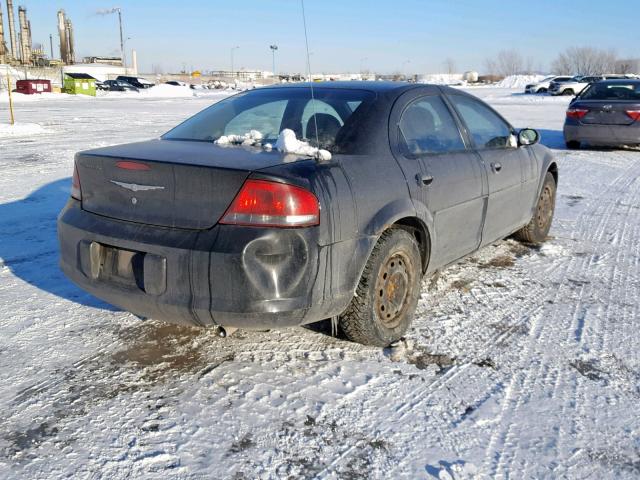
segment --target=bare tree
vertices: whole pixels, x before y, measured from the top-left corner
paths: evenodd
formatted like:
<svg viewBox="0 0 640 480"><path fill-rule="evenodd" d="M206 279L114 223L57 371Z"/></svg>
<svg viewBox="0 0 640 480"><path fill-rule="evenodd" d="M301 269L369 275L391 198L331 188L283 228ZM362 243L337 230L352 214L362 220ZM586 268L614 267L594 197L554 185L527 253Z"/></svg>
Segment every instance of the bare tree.
<svg viewBox="0 0 640 480"><path fill-rule="evenodd" d="M504 50L499 52L495 58L490 58L485 61L485 66L488 74L496 74L504 77L524 72L524 62L520 53L515 50ZM533 64L532 59L529 63Z"/></svg>
<svg viewBox="0 0 640 480"><path fill-rule="evenodd" d="M604 50L591 47L572 47L559 54L552 64L553 73L560 74L594 75L615 72L618 61L615 52L611 50Z"/></svg>
<svg viewBox="0 0 640 480"><path fill-rule="evenodd" d="M634 59L621 59L616 62L616 66L615 73L624 74L636 74L640 73L640 59L636 58Z"/></svg>
<svg viewBox="0 0 640 480"><path fill-rule="evenodd" d="M456 64L454 60L449 57L444 60L444 65L446 72L450 75L456 72Z"/></svg>

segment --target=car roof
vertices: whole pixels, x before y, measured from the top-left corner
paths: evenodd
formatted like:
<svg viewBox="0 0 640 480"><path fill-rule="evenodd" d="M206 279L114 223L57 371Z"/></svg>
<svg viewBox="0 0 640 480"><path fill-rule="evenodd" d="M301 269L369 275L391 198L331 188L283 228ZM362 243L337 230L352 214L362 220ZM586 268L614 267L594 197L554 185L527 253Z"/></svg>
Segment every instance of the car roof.
<svg viewBox="0 0 640 480"><path fill-rule="evenodd" d="M618 84L624 84L626 85L631 84L636 85L640 85L640 79L632 78L617 78L615 79L610 79L602 80L597 83L604 84L609 84L613 85Z"/></svg>
<svg viewBox="0 0 640 480"><path fill-rule="evenodd" d="M310 84L315 88L325 88L359 90L367 90L375 92L387 92L395 90L401 91L410 89L423 84L418 84L406 82L382 81L324 81L320 82L311 82L288 83L269 86L263 88L273 89L284 88L310 88Z"/></svg>

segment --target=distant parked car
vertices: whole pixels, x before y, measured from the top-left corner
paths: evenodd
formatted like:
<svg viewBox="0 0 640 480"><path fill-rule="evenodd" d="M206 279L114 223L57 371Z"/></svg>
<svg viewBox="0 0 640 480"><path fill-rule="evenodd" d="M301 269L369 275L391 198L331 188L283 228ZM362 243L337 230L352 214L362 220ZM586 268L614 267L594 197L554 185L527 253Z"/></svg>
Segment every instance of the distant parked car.
<svg viewBox="0 0 640 480"><path fill-rule="evenodd" d="M584 144L599 146L640 145L640 80L633 79L599 81L588 87L571 103L566 113L566 118L563 131L566 146L571 149L578 149Z"/></svg>
<svg viewBox="0 0 640 480"><path fill-rule="evenodd" d="M128 91L139 91L139 89L133 86L127 82L120 80L108 80L103 83L109 91L121 91L119 92Z"/></svg>
<svg viewBox="0 0 640 480"><path fill-rule="evenodd" d="M100 90L104 90L108 91L109 89L109 87L103 82L99 80L96 80L95 83L96 89Z"/></svg>
<svg viewBox="0 0 640 480"><path fill-rule="evenodd" d="M525 89L525 93L529 94L546 93L549 89L550 85L552 81L559 82L564 82L569 80L573 77L567 76L549 76L538 82L526 85Z"/></svg>
<svg viewBox="0 0 640 480"><path fill-rule="evenodd" d="M353 341L384 347L401 338L410 326L420 295L422 277L510 234L530 243L545 241L553 218L558 170L550 150L538 143L539 133L531 129L515 130L499 113L477 98L454 88L393 82L326 82L310 85L263 87L222 100L187 120L158 139L82 152L76 154L71 197L58 218L62 270L76 283L98 297L137 314L171 322L213 327L282 328L336 317L345 335ZM286 145L297 139L310 139L300 152L289 154ZM313 145L330 151L315 157Z"/></svg>
<svg viewBox="0 0 640 480"><path fill-rule="evenodd" d="M127 76L119 76L115 79L124 81L133 86L139 89L144 89L153 87L155 84L141 77Z"/></svg>
<svg viewBox="0 0 640 480"><path fill-rule="evenodd" d="M622 79L627 78L623 75L597 75L595 76L577 76L565 81L552 81L549 88L549 93L552 95L570 95L574 96L579 94L583 90L590 84L603 80L612 79Z"/></svg>
<svg viewBox="0 0 640 480"><path fill-rule="evenodd" d="M166 81L165 84L175 86L188 86L190 85L186 83L181 81Z"/></svg>

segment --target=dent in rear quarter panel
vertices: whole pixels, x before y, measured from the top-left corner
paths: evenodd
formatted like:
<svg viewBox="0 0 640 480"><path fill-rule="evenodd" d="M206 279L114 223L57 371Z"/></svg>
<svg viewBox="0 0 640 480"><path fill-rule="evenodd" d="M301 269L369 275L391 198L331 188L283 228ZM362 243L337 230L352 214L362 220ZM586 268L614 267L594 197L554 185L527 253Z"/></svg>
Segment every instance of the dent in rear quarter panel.
<svg viewBox="0 0 640 480"><path fill-rule="evenodd" d="M345 309L352 296L352 288L359 278L359 262L363 256L362 249L357 234L356 213L351 185L343 168L345 156L335 155L330 162L318 162L311 160L285 164L261 170L253 177L264 178L273 178L308 189L316 195L320 204L320 225L314 228L316 233L311 239L307 233L310 229L300 229L301 238L306 242L313 241L313 245L301 241L291 252L298 257L304 250L308 256L308 263L296 265L296 269L310 269L313 262L314 284L309 286L312 306L323 306L325 316L337 315ZM286 241L296 242L293 236Z"/></svg>

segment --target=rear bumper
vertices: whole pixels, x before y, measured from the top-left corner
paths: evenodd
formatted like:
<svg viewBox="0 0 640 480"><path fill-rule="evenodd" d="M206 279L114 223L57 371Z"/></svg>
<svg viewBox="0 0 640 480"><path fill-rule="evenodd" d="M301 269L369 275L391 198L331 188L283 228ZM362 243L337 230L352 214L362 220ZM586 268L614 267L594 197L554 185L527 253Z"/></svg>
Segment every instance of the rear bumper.
<svg viewBox="0 0 640 480"><path fill-rule="evenodd" d="M565 123L563 130L564 136L566 142L575 141L595 146L610 146L631 145L640 144L640 125L636 124L630 125L597 125L569 124Z"/></svg>
<svg viewBox="0 0 640 480"><path fill-rule="evenodd" d="M317 228L295 229L267 229L221 225L205 231L182 230L143 225L106 218L82 210L78 201L70 200L57 219L61 268L72 281L95 296L135 314L169 322L204 326L219 325L246 328L271 328L291 326L314 322L341 313L347 306L353 293L348 282L338 282L328 270L332 256L354 249L354 245L335 244L322 247L317 242ZM120 260L110 262L102 253L121 250L134 253L130 262L128 253ZM128 277L120 276L120 269L132 274Z"/></svg>

